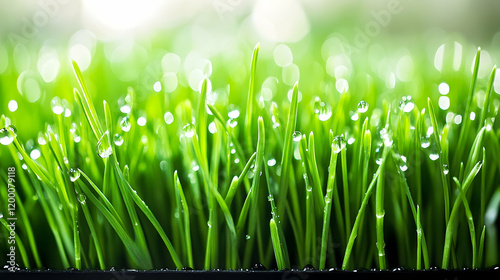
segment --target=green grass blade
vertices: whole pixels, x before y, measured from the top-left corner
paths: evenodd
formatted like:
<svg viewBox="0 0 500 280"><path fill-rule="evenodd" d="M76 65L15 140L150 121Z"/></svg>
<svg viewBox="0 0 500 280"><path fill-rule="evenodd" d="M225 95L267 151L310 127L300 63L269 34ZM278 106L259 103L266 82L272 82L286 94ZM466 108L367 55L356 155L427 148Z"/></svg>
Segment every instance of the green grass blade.
<svg viewBox="0 0 500 280"><path fill-rule="evenodd" d="M261 44L257 43L253 51L251 62L249 88L247 99L247 104L245 118L245 130L246 148L248 152L253 150L252 133L252 118L253 114L254 92L254 88L257 62L260 45Z"/></svg>

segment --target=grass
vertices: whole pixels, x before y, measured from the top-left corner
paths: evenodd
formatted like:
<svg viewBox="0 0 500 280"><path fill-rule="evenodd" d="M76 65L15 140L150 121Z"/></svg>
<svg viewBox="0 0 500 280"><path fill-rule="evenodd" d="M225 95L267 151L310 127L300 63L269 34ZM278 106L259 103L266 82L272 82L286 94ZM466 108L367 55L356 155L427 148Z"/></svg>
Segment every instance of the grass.
<svg viewBox="0 0 500 280"><path fill-rule="evenodd" d="M224 58L214 58L214 75L206 74L197 90L192 89L183 73L176 73L180 84L170 93L143 89L139 81L129 87L106 72L111 62L97 52L93 67L82 73L77 63L62 69L61 78L54 83L46 83L46 96L33 104L18 98L19 110L4 113L0 121L0 153L2 160L0 171L0 200L8 201L8 183L14 183L16 190L16 244L19 267L63 269L107 269L114 267L145 269L161 268L228 269L250 268L258 262L269 269L303 268L309 264L318 269L339 268L346 270L365 268L387 269L486 268L499 264L498 213L500 205L499 164L496 156L500 153L500 130L495 122L500 104L499 95L493 93L496 74L494 66L489 77L480 77L481 50L465 60L474 64L472 72L464 61L458 69L445 64L442 70L435 69L424 51L413 54L413 75L410 80L387 83L387 75L373 70L378 63L346 54L337 55L355 65L340 77L330 77L318 58L311 54L305 56L300 81L292 83L275 78L282 72L257 43L240 79L228 76L233 66L223 64ZM2 94L0 105L17 98L16 70L10 66L0 77ZM8 250L8 204L0 203L0 249ZM16 168L15 182L10 182L6 169L11 166ZM168 86L160 69L158 73L163 89ZM30 110L41 119L31 121ZM158 65L160 60L153 56L150 63ZM48 100L51 104L52 113L44 107ZM440 93L443 82L450 90ZM443 104L443 97L449 98L451 105ZM337 87L348 81L349 89ZM450 61L451 52L443 61Z"/></svg>

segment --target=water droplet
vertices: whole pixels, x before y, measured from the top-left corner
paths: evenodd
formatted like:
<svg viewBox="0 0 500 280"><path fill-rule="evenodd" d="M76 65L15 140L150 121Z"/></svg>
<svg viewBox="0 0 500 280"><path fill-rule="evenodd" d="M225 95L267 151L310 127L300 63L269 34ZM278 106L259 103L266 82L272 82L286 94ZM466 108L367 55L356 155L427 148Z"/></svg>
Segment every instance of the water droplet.
<svg viewBox="0 0 500 280"><path fill-rule="evenodd" d="M332 115L332 110L331 106L322 102L320 105L319 120L321 121L325 121L329 120Z"/></svg>
<svg viewBox="0 0 500 280"><path fill-rule="evenodd" d="M80 176L80 172L79 171L72 168L71 168L68 173L69 173L70 178L71 182L74 182L79 179Z"/></svg>
<svg viewBox="0 0 500 280"><path fill-rule="evenodd" d="M448 165L444 164L443 165L443 172L446 176L449 172L449 170Z"/></svg>
<svg viewBox="0 0 500 280"><path fill-rule="evenodd" d="M422 137L421 142L421 147L425 149L429 147L430 145L429 137L424 137L426 136Z"/></svg>
<svg viewBox="0 0 500 280"><path fill-rule="evenodd" d="M59 115L63 113L64 112L64 108L63 106L60 98L56 96L51 101L51 107L54 114Z"/></svg>
<svg viewBox="0 0 500 280"><path fill-rule="evenodd" d="M11 144L16 136L16 131L17 131L14 126L10 125L1 129L0 130L0 143L4 145L8 145Z"/></svg>
<svg viewBox="0 0 500 280"><path fill-rule="evenodd" d="M192 166L192 170L196 172L197 171L198 171L200 167L198 166L200 165L195 164Z"/></svg>
<svg viewBox="0 0 500 280"><path fill-rule="evenodd" d="M295 131L292 136L293 137L293 141L295 142L299 142L300 141L302 137L302 133L298 131Z"/></svg>
<svg viewBox="0 0 500 280"><path fill-rule="evenodd" d="M227 122L227 124L230 125L228 126L232 128L236 127L237 123L238 122L234 119L229 119Z"/></svg>
<svg viewBox="0 0 500 280"><path fill-rule="evenodd" d="M128 105L122 105L124 106L120 107L120 111L125 114L129 114L131 112L131 108L130 105L126 104Z"/></svg>
<svg viewBox="0 0 500 280"><path fill-rule="evenodd" d="M164 115L164 120L166 124L170 124L174 121L174 117L172 113L170 112L166 112Z"/></svg>
<svg viewBox="0 0 500 280"><path fill-rule="evenodd" d="M124 142L124 141L121 135L117 133L116 135L115 133L113 140L115 145L117 146L121 146Z"/></svg>
<svg viewBox="0 0 500 280"><path fill-rule="evenodd" d="M400 166L400 170L404 172L408 170L408 166L405 164L404 164Z"/></svg>
<svg viewBox="0 0 500 280"><path fill-rule="evenodd" d="M127 132L130 131L131 125L130 121L128 116L124 116L120 122L120 126L123 132Z"/></svg>
<svg viewBox="0 0 500 280"><path fill-rule="evenodd" d="M346 146L346 142L343 136L337 136L333 139L332 146L334 153L340 153Z"/></svg>
<svg viewBox="0 0 500 280"><path fill-rule="evenodd" d="M38 137L37 141L39 145L46 145L47 143L45 138L42 132L40 132L38 136Z"/></svg>
<svg viewBox="0 0 500 280"><path fill-rule="evenodd" d="M254 176L254 172L250 170L247 172L247 175L248 179L252 179Z"/></svg>
<svg viewBox="0 0 500 280"><path fill-rule="evenodd" d="M270 194L270 196L269 194L267 198L269 202L274 201L274 197Z"/></svg>
<svg viewBox="0 0 500 280"><path fill-rule="evenodd" d="M473 121L474 121L476 116L475 112L471 112L470 115L470 120Z"/></svg>
<svg viewBox="0 0 500 280"><path fill-rule="evenodd" d="M14 112L18 109L18 104L16 100L10 100L8 104L8 107L9 111Z"/></svg>
<svg viewBox="0 0 500 280"><path fill-rule="evenodd" d="M355 142L355 138L352 137L348 139L347 143L350 145L351 145Z"/></svg>
<svg viewBox="0 0 500 280"><path fill-rule="evenodd" d="M0 219L3 218L3 213L0 213Z"/></svg>
<svg viewBox="0 0 500 280"><path fill-rule="evenodd" d="M251 236L247 234L245 237L247 241L248 240L252 237Z"/></svg>
<svg viewBox="0 0 500 280"><path fill-rule="evenodd" d="M376 162L377 165L381 165L382 161L382 158L378 158L377 157Z"/></svg>
<svg viewBox="0 0 500 280"><path fill-rule="evenodd" d="M217 131L217 127L215 123L216 122L211 122L208 127L208 129L211 134L215 134Z"/></svg>
<svg viewBox="0 0 500 280"><path fill-rule="evenodd" d="M139 117L137 120L137 124L140 126L145 126L147 122L147 119L144 117Z"/></svg>
<svg viewBox="0 0 500 280"><path fill-rule="evenodd" d="M326 204L332 203L331 202L331 198L327 195L325 195L324 200ZM325 210L326 212L326 208L325 206Z"/></svg>
<svg viewBox="0 0 500 280"><path fill-rule="evenodd" d="M321 105L321 101L319 97L315 97L313 110L315 115L320 113Z"/></svg>
<svg viewBox="0 0 500 280"><path fill-rule="evenodd" d="M276 165L276 159L272 158L267 161L268 166L272 166Z"/></svg>
<svg viewBox="0 0 500 280"><path fill-rule="evenodd" d="M233 148L234 149L231 149L230 153L233 154L237 153L235 152L237 151Z"/></svg>
<svg viewBox="0 0 500 280"><path fill-rule="evenodd" d="M102 158L106 158L110 156L113 152L112 147L110 141L109 131L106 131L101 137L98 142L97 145L96 149L98 156Z"/></svg>
<svg viewBox="0 0 500 280"><path fill-rule="evenodd" d="M85 204L86 200L86 195L82 193L78 194L77 197L78 201L82 204Z"/></svg>
<svg viewBox="0 0 500 280"><path fill-rule="evenodd" d="M359 113L363 113L367 112L368 108L369 108L369 104L365 101L360 101L358 104L358 111Z"/></svg>
<svg viewBox="0 0 500 280"><path fill-rule="evenodd" d="M239 110L235 109L236 110L233 110L228 113L228 117L231 119L235 119L239 117L240 115L240 114Z"/></svg>
<svg viewBox="0 0 500 280"><path fill-rule="evenodd" d="M439 157L439 154L430 154L429 157L432 161L436 161Z"/></svg>
<svg viewBox="0 0 500 280"><path fill-rule="evenodd" d="M209 227L210 228L212 226L209 220L207 223L208 228Z"/></svg>
<svg viewBox="0 0 500 280"><path fill-rule="evenodd" d="M188 124L187 124L183 127L184 135L185 137L190 138L194 136L195 134L195 125L191 123Z"/></svg>
<svg viewBox="0 0 500 280"><path fill-rule="evenodd" d="M413 110L415 105L413 104L415 103L411 102L411 96L403 96L400 102L399 103L399 108L402 110L407 113L412 111Z"/></svg>

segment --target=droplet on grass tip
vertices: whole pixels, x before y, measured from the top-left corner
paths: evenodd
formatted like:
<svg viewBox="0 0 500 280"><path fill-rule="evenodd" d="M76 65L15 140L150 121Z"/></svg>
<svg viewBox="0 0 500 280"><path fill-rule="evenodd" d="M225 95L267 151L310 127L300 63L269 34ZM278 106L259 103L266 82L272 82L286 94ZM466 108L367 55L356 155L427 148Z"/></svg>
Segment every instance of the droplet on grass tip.
<svg viewBox="0 0 500 280"><path fill-rule="evenodd" d="M443 165L443 172L446 176L449 172L449 170L448 165L444 164Z"/></svg>
<svg viewBox="0 0 500 280"><path fill-rule="evenodd" d="M314 102L313 110L314 114L319 114L320 112L321 105L321 101L319 97L315 97Z"/></svg>
<svg viewBox="0 0 500 280"><path fill-rule="evenodd" d="M190 138L194 136L195 134L195 125L191 123L188 124L187 124L183 127L184 135L185 137Z"/></svg>
<svg viewBox="0 0 500 280"><path fill-rule="evenodd" d="M99 157L104 158L108 158L113 152L112 147L110 141L109 131L106 131L101 137L98 142L97 145L96 150Z"/></svg>
<svg viewBox="0 0 500 280"><path fill-rule="evenodd" d="M330 105L322 102L320 105L319 120L321 121L325 121L329 120L332 115L332 109Z"/></svg>
<svg viewBox="0 0 500 280"><path fill-rule="evenodd" d="M369 108L369 104L365 101L360 101L358 104L358 111L359 113L363 113L367 112L368 108Z"/></svg>
<svg viewBox="0 0 500 280"><path fill-rule="evenodd" d="M298 131L295 131L292 136L293 137L293 141L295 142L299 142L300 141L302 137L302 133Z"/></svg>
<svg viewBox="0 0 500 280"><path fill-rule="evenodd" d="M86 195L82 193L78 194L77 197L78 201L82 204L85 204L86 200Z"/></svg>
<svg viewBox="0 0 500 280"><path fill-rule="evenodd" d="M63 106L60 98L56 96L51 101L51 107L54 114L59 115L63 113L64 112L64 108Z"/></svg>
<svg viewBox="0 0 500 280"><path fill-rule="evenodd" d="M121 135L117 133L117 134L114 135L113 141L116 146L121 146L124 142L124 141Z"/></svg>
<svg viewBox="0 0 500 280"><path fill-rule="evenodd" d="M122 131L126 132L130 131L131 127L131 124L128 116L124 116L120 122L120 126L122 130Z"/></svg>
<svg viewBox="0 0 500 280"><path fill-rule="evenodd" d="M14 126L10 125L8 125L8 126L1 129L0 130L0 143L4 145L8 145L11 144L16 136L16 133L17 131Z"/></svg>
<svg viewBox="0 0 500 280"><path fill-rule="evenodd" d="M411 96L403 96L399 103L399 107L403 112L407 113L411 112L414 108L414 106L415 106L413 102L411 102L412 98Z"/></svg>
<svg viewBox="0 0 500 280"><path fill-rule="evenodd" d="M77 170L72 168L67 172L69 173L70 181L73 182L74 182L79 179L80 175L80 172Z"/></svg>
<svg viewBox="0 0 500 280"><path fill-rule="evenodd" d="M340 153L346 146L346 141L343 136L335 136L332 142L333 151L336 153Z"/></svg>
<svg viewBox="0 0 500 280"><path fill-rule="evenodd" d="M237 123L238 124L236 120L234 119L229 119L227 122L228 126L232 128L236 127Z"/></svg>

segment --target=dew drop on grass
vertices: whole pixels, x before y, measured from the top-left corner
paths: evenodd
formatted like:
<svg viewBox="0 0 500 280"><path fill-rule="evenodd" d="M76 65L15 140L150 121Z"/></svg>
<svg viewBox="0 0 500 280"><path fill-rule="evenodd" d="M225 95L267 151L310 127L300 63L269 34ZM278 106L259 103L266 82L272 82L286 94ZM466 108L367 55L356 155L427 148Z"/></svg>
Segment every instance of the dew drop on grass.
<svg viewBox="0 0 500 280"><path fill-rule="evenodd" d="M122 131L126 132L130 131L131 127L131 124L128 116L124 116L120 122L120 126L122 130Z"/></svg>
<svg viewBox="0 0 500 280"><path fill-rule="evenodd" d="M195 125L191 123L188 124L187 124L183 127L184 135L185 137L190 138L194 136L195 132Z"/></svg>
<svg viewBox="0 0 500 280"><path fill-rule="evenodd" d="M252 237L251 236L247 234L245 237L247 241L248 240Z"/></svg>
<svg viewBox="0 0 500 280"><path fill-rule="evenodd" d="M114 135L113 140L113 141L116 146L120 146L123 145L124 141L121 135L117 133L117 134Z"/></svg>
<svg viewBox="0 0 500 280"><path fill-rule="evenodd" d="M404 164L400 166L400 170L404 172L408 170L408 166L405 164Z"/></svg>
<svg viewBox="0 0 500 280"><path fill-rule="evenodd" d="M247 172L247 175L248 179L252 179L254 176L254 172L250 170Z"/></svg>
<svg viewBox="0 0 500 280"><path fill-rule="evenodd" d="M86 200L86 195L82 193L81 193L80 194L79 193L77 197L78 201L82 204L85 204Z"/></svg>
<svg viewBox="0 0 500 280"><path fill-rule="evenodd" d="M429 155L429 157L432 161L436 161L439 157L439 154L435 154L433 153Z"/></svg>
<svg viewBox="0 0 500 280"><path fill-rule="evenodd" d="M414 106L415 106L413 102L411 102L412 97L410 96L403 96L399 103L399 107L402 111L407 113L411 112L414 108Z"/></svg>
<svg viewBox="0 0 500 280"><path fill-rule="evenodd" d="M267 199L268 199L269 202L274 201L274 197L272 195L268 195Z"/></svg>
<svg viewBox="0 0 500 280"><path fill-rule="evenodd" d="M329 120L332 115L332 110L331 106L322 102L320 107L319 118L320 121L325 121Z"/></svg>
<svg viewBox="0 0 500 280"><path fill-rule="evenodd" d="M10 125L1 129L0 130L0 143L4 145L8 145L11 144L16 136L16 131L17 131L14 126Z"/></svg>
<svg viewBox="0 0 500 280"><path fill-rule="evenodd" d="M302 137L302 133L298 131L295 131L292 136L293 137L293 141L295 142L299 142L300 141Z"/></svg>
<svg viewBox="0 0 500 280"><path fill-rule="evenodd" d="M218 133L217 132L217 127L215 123L216 122L211 122L208 127L209 132L212 134Z"/></svg>
<svg viewBox="0 0 500 280"><path fill-rule="evenodd" d="M228 117L231 119L235 119L239 117L240 115L240 114L239 110L235 109L236 110L233 110L228 113Z"/></svg>
<svg viewBox="0 0 500 280"><path fill-rule="evenodd" d="M346 146L346 141L343 136L336 136L333 140L332 145L333 151L336 153L340 153Z"/></svg>
<svg viewBox="0 0 500 280"><path fill-rule="evenodd" d="M315 97L313 110L314 114L319 114L320 112L320 111L321 105L320 107L321 101L319 97Z"/></svg>
<svg viewBox="0 0 500 280"><path fill-rule="evenodd" d="M236 127L237 123L238 122L234 119L229 119L227 122L228 126L232 128Z"/></svg>
<svg viewBox="0 0 500 280"><path fill-rule="evenodd" d="M272 158L267 161L268 166L275 166L276 164L276 159Z"/></svg>
<svg viewBox="0 0 500 280"><path fill-rule="evenodd" d="M366 113L369 107L369 104L365 101L360 101L358 104L358 112L361 113Z"/></svg>
<svg viewBox="0 0 500 280"><path fill-rule="evenodd" d="M377 165L381 165L382 161L382 158L378 158L377 157L376 162Z"/></svg>
<svg viewBox="0 0 500 280"><path fill-rule="evenodd" d="M64 112L64 108L63 106L60 98L56 96L51 101L51 107L54 114L59 115L63 113Z"/></svg>
<svg viewBox="0 0 500 280"><path fill-rule="evenodd" d="M164 120L166 124L170 124L174 121L174 117L172 113L170 112L166 112L164 115Z"/></svg>
<svg viewBox="0 0 500 280"><path fill-rule="evenodd" d="M443 167L443 172L446 176L449 172L449 170L448 165L444 164Z"/></svg>
<svg viewBox="0 0 500 280"><path fill-rule="evenodd" d="M211 224L209 220L207 223L207 225L210 229L212 225Z"/></svg>
<svg viewBox="0 0 500 280"><path fill-rule="evenodd" d="M106 131L101 137L98 142L97 145L96 150L99 157L104 158L108 158L113 152L112 147L110 141L109 131Z"/></svg>
<svg viewBox="0 0 500 280"><path fill-rule="evenodd" d="M421 147L425 149L429 147L430 145L429 137L424 137L426 136L422 137L421 142Z"/></svg>

